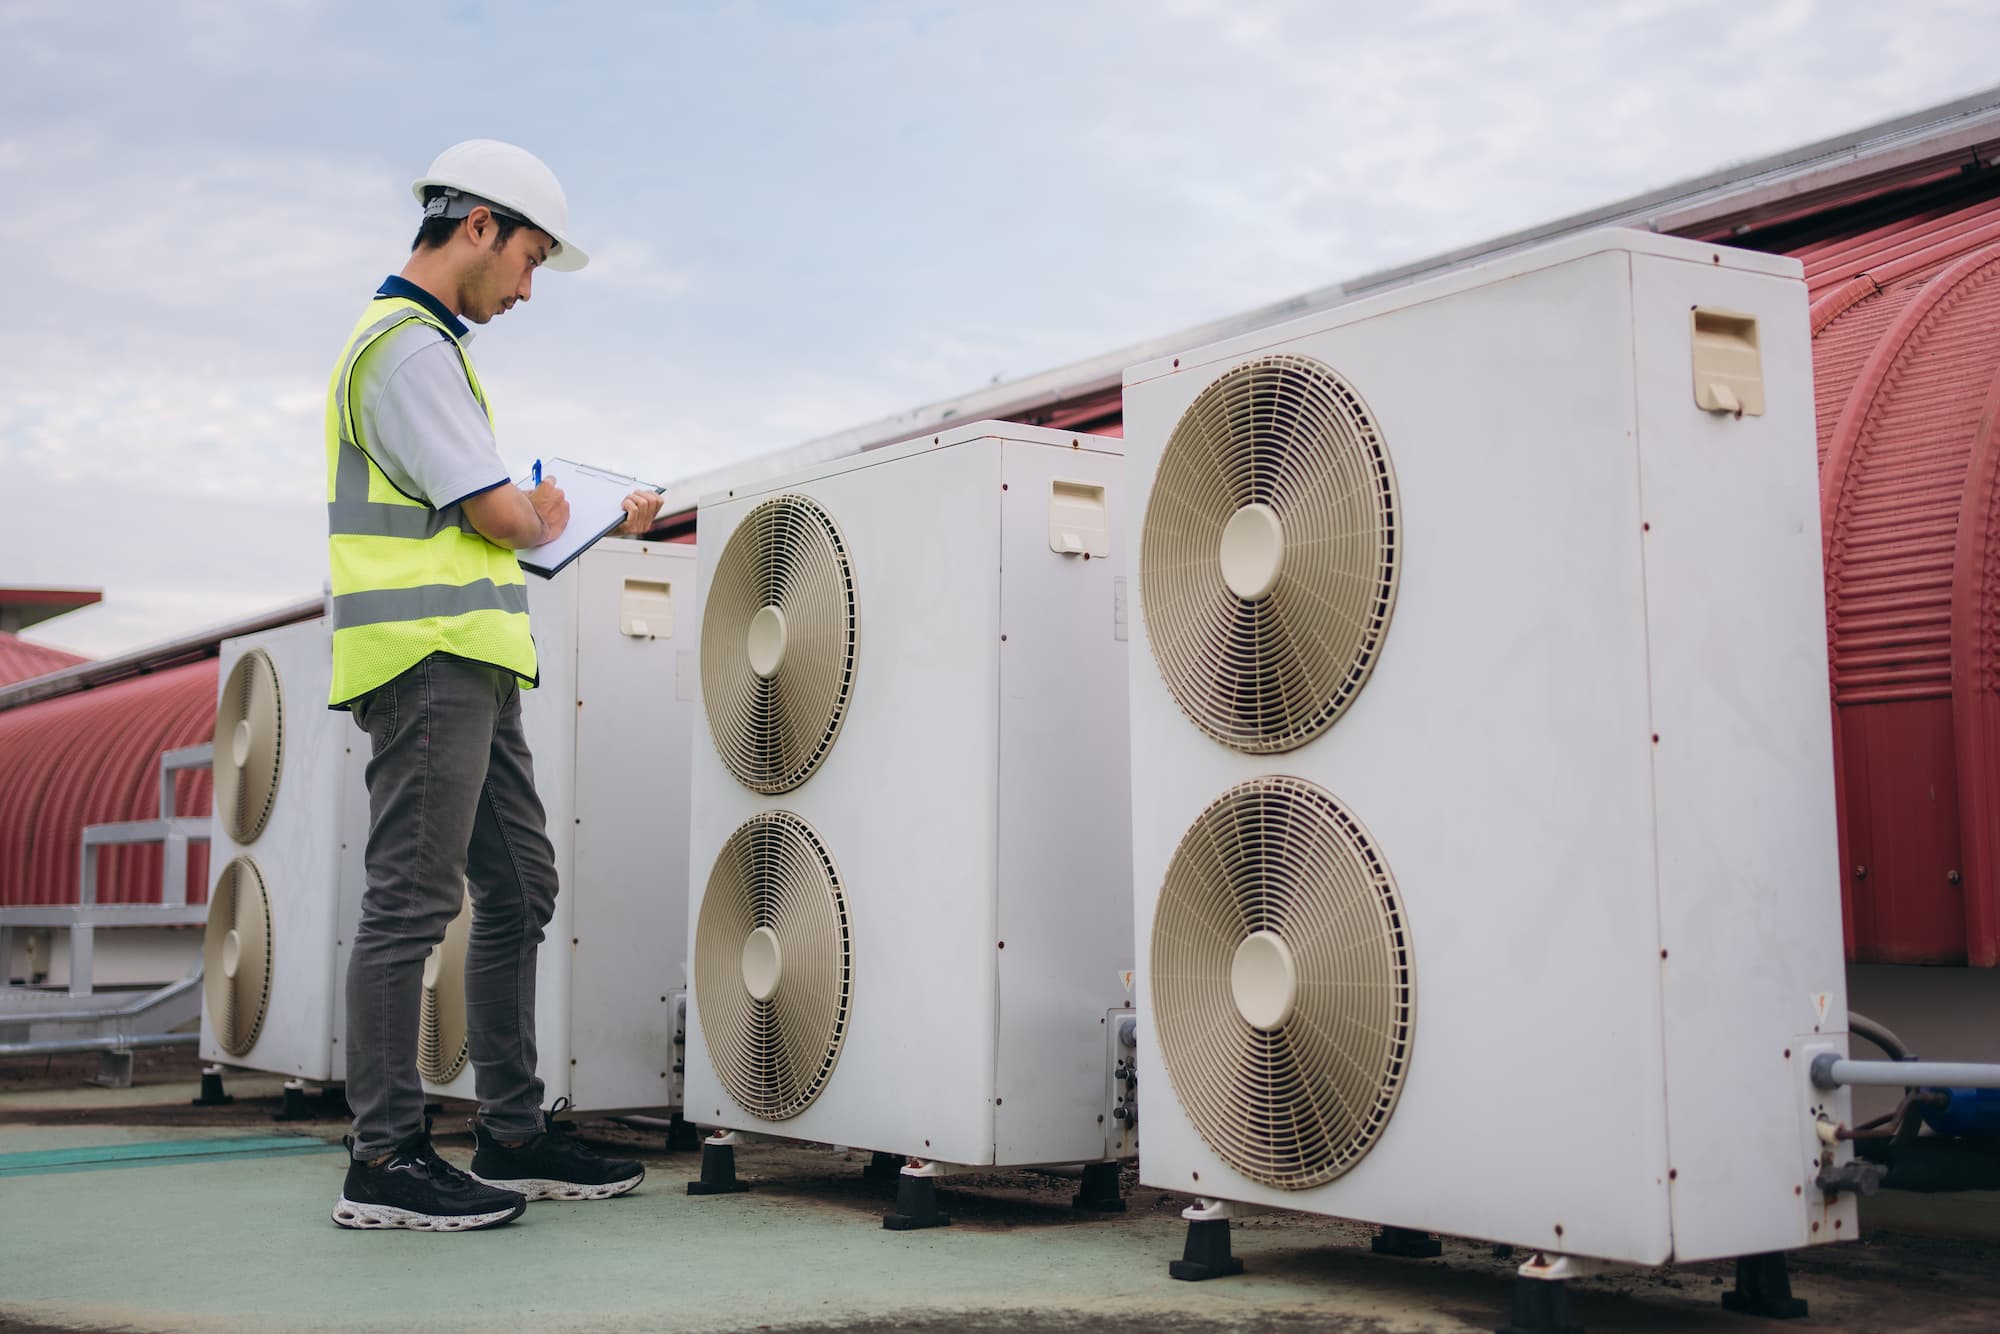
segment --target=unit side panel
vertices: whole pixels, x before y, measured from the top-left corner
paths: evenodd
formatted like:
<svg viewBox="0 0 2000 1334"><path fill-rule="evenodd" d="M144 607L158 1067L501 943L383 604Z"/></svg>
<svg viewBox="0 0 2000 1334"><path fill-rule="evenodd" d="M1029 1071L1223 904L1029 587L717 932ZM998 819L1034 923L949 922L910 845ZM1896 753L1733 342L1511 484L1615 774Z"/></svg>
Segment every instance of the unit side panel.
<svg viewBox="0 0 2000 1334"><path fill-rule="evenodd" d="M757 1120L728 1098L700 1049L698 996L690 995L688 1118L710 1124L968 1163L990 1162L993 1150L995 800L999 610L998 450L976 441L773 490L811 496L835 519L848 548L857 593L858 641L854 688L844 726L819 770L793 791L766 798L741 786L722 763L703 713L695 721L690 868L690 940L699 924L699 903L718 853L734 829L758 811L787 810L807 820L823 839L846 888L854 941L853 995L845 1045L823 1093L800 1115L780 1124ZM726 539L752 505L734 502L704 509L700 583L704 601Z"/></svg>
<svg viewBox="0 0 2000 1334"><path fill-rule="evenodd" d="M1350 382L1373 414L1394 465L1404 536L1398 603L1374 672L1346 714L1319 738L1290 753L1253 757L1208 740L1175 706L1146 643L1143 540L1134 538L1131 667L1141 1068L1148 1072L1141 1172L1149 1185L1601 1257L1656 1263L1670 1253L1643 607L1627 256L1614 251L1535 271L1445 300L1426 301L1267 349L1316 357ZM1377 1143L1347 1175L1309 1191L1277 1191L1229 1171L1167 1096L1146 969L1153 906L1181 834L1232 784L1271 774L1297 775L1329 790L1364 824L1399 886L1413 950L1416 986L1414 1042L1398 1105ZM1128 387L1127 446L1138 509L1178 416L1225 365Z"/></svg>
<svg viewBox="0 0 2000 1334"><path fill-rule="evenodd" d="M1661 258L1634 261L1648 607L1658 796L1665 1029L1676 1256L1689 1260L1786 1249L1854 1233L1852 1204L1822 1218L1811 1182L1815 1145L1795 1066L1803 1040L1844 1033L1846 1023L1810 350L1805 287L1794 281ZM1704 412L1694 403L1689 311L1696 305L1756 317L1767 404L1761 417Z"/></svg>
<svg viewBox="0 0 2000 1334"><path fill-rule="evenodd" d="M1126 516L1122 458L1042 445L1010 444L1003 451L1001 583L998 935L999 1009L997 1061L996 1162L1068 1162L1105 1153L1106 1011L1129 999L1120 971L1132 968L1129 723L1126 705L1126 648L1115 613L1115 584L1122 571ZM1101 559L1059 554L1050 548L1051 487L1059 480L1104 488L1112 556Z"/></svg>
<svg viewBox="0 0 2000 1334"><path fill-rule="evenodd" d="M544 807L548 834L559 879L559 894L537 958L537 1069L549 1100L571 1095L571 1029L568 1000L571 993L571 955L567 946L573 934L575 843L577 810L575 797L578 634L583 571L581 558L548 581L529 575L530 617L538 648L539 685L521 694L523 726L533 759L536 786ZM469 1061L464 1078L472 1074Z"/></svg>
<svg viewBox="0 0 2000 1334"><path fill-rule="evenodd" d="M571 940L545 944L571 952L571 1097L582 1110L665 1106L670 1100L675 991L685 985L689 703L675 698L675 652L695 641L692 613L695 553L686 547L608 541L579 559L575 872L562 891L572 898ZM627 580L667 585L674 612L667 636L630 636L620 626Z"/></svg>
<svg viewBox="0 0 2000 1334"><path fill-rule="evenodd" d="M332 984L331 1081L345 1082L348 1039L346 980L366 887L365 856L371 817L366 782L366 765L371 753L370 741L346 713L340 713L333 733L339 745L337 863L335 868L336 934Z"/></svg>

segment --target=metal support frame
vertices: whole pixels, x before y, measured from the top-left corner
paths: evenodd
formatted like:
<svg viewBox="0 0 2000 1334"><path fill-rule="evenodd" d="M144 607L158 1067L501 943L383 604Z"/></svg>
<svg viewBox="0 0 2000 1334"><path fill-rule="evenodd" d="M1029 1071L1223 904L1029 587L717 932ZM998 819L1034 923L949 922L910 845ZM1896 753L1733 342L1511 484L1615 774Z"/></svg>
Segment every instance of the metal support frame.
<svg viewBox="0 0 2000 1334"><path fill-rule="evenodd" d="M206 905L188 905L187 856L191 843L210 841L210 819L177 815L176 778L182 772L212 766L212 743L166 751L160 757L158 817L150 820L89 825L82 830L77 904L0 907L0 967L11 969L13 933L18 928L51 927L70 932L70 995L82 997L94 994L94 946L97 926L202 925L207 917ZM164 845L162 892L159 904L98 904L99 850L105 847L155 844Z"/></svg>
<svg viewBox="0 0 2000 1334"><path fill-rule="evenodd" d="M16 987L0 972L0 1035L27 1041L0 1041L0 1055L99 1051L105 1058L104 1077L129 1079L130 1052L135 1048L195 1043L198 1034L171 1032L199 1012L200 962L184 977L120 1003L108 1005L95 994L95 931L100 927L201 926L207 921L207 904L188 904L187 862L190 845L210 841L210 819L177 814L175 788L179 773L211 766L214 746L207 744L163 752L158 765L158 815L154 819L85 826L81 834L77 903L0 907L0 966L10 971L15 931L51 927L69 932L69 995L78 1002L65 1010L49 1007L50 992L33 985ZM107 904L98 902L100 850L106 847L155 845L164 846L161 897L159 903Z"/></svg>

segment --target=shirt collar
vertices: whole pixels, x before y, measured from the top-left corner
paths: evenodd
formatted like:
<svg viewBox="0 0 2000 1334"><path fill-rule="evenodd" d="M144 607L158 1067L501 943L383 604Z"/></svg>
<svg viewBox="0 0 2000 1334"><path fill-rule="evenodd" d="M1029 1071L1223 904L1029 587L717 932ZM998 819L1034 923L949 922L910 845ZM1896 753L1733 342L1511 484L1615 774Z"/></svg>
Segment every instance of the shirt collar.
<svg viewBox="0 0 2000 1334"><path fill-rule="evenodd" d="M465 323L449 311L435 295L399 275L390 275L377 290L376 296L408 299L419 304L432 314L461 342L469 341L472 332Z"/></svg>

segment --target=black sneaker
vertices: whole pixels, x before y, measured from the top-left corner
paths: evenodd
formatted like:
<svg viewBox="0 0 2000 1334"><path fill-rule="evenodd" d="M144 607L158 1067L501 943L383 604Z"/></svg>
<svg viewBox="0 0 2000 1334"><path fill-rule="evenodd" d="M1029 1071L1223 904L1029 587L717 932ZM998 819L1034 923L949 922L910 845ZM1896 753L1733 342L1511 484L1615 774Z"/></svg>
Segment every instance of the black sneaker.
<svg viewBox="0 0 2000 1334"><path fill-rule="evenodd" d="M631 1191L644 1179L644 1165L634 1160L605 1159L574 1140L575 1126L553 1119L569 1105L565 1097L544 1115L544 1130L515 1148L507 1147L489 1133L482 1123L473 1121L476 1149L471 1168L472 1175L489 1186L522 1193L527 1199L596 1200L611 1198Z"/></svg>
<svg viewBox="0 0 2000 1334"><path fill-rule="evenodd" d="M484 1185L442 1158L431 1145L428 1123L425 1131L413 1136L376 1167L351 1157L342 1195L331 1216L339 1227L362 1230L401 1229L432 1231L464 1231L495 1227L521 1216L527 1202L521 1193ZM352 1154L351 1136L345 1141Z"/></svg>

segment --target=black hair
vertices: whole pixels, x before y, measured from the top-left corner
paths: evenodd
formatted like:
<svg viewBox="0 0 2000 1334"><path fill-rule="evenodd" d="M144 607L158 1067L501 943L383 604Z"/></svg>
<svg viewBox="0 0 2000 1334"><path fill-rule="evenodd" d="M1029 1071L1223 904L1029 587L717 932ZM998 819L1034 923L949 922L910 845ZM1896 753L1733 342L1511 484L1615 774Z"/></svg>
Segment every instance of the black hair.
<svg viewBox="0 0 2000 1334"><path fill-rule="evenodd" d="M436 249L446 244L462 222L462 218L428 217L423 220L411 246L412 252L424 249ZM489 209L496 231L493 245L495 249L504 247L514 231L524 225L524 220L495 209ZM427 200L435 197L439 190L435 186L427 194Z"/></svg>

